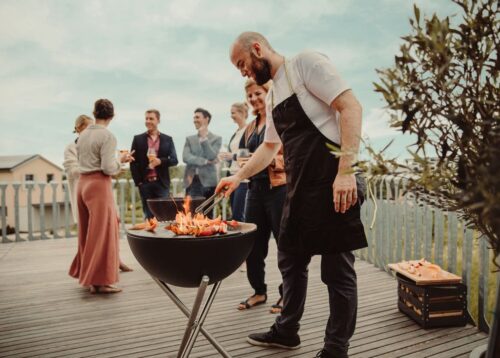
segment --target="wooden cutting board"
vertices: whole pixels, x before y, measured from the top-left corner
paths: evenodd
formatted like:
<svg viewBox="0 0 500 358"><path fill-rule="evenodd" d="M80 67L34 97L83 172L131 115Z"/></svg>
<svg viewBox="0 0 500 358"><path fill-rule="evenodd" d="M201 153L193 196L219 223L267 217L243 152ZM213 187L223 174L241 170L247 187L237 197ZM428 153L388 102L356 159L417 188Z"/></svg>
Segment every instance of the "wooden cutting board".
<svg viewBox="0 0 500 358"><path fill-rule="evenodd" d="M413 281L418 285L428 285L449 284L462 283L462 278L452 273L450 273L441 269L438 277L434 278L424 278L419 276L415 274L412 274L407 271L400 268L397 263L392 263L387 265L393 271L397 272Z"/></svg>

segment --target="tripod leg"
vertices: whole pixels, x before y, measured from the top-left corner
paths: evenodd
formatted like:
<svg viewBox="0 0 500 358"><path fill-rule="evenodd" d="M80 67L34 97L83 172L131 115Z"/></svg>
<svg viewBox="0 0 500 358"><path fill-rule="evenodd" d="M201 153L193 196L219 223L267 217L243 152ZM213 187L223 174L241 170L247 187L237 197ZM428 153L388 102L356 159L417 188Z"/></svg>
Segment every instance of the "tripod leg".
<svg viewBox="0 0 500 358"><path fill-rule="evenodd" d="M202 280L198 289L196 297L194 302L192 311L188 321L184 336L180 345L177 358L185 357L185 349L187 344L192 336L195 327L195 323L198 313L200 307L202 303L203 297L209 282L209 278L207 276L203 276Z"/></svg>
<svg viewBox="0 0 500 358"><path fill-rule="evenodd" d="M221 284L221 280L220 282L215 283L213 288L206 302L199 319L194 324L194 329L188 342L186 346L185 353L181 358L187 358L193 347L202 326L205 320L212 305L218 290ZM217 347L214 345L215 349Z"/></svg>

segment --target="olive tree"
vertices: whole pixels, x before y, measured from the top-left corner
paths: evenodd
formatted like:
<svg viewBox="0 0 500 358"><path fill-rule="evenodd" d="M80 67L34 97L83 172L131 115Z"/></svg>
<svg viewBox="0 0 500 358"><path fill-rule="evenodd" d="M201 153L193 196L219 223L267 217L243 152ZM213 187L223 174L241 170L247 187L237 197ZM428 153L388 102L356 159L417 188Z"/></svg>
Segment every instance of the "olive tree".
<svg viewBox="0 0 500 358"><path fill-rule="evenodd" d="M452 0L457 6L458 14L453 17L439 18L436 14L423 19L418 8L414 6L414 16L410 21L411 33L403 38L403 43L392 67L377 70L380 80L374 84L376 91L382 94L391 115L390 124L416 140L407 148L413 158L413 166L402 164L395 159L386 158L384 154L368 147L372 155L371 164L361 161L360 166L374 174L404 175L409 178L409 184L414 191L429 193L439 207L458 211L464 219L477 228L490 243L498 267L500 250L500 155L499 76L500 63L498 59L499 43L499 6L497 0ZM496 353L492 353L494 343L490 343L489 354L500 354L500 339L496 336ZM498 324L498 306L494 326Z"/></svg>

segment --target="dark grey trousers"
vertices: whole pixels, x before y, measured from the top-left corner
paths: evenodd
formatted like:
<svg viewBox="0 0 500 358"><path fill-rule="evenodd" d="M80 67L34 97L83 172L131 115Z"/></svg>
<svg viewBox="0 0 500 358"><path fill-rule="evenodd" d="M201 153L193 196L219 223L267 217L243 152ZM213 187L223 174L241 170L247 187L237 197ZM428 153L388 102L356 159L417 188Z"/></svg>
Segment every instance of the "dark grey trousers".
<svg viewBox="0 0 500 358"><path fill-rule="evenodd" d="M350 339L354 333L357 313L357 280L354 268L354 255L350 251L338 254L322 255L321 264L321 279L327 285L329 294L330 315L325 332L325 349L329 351L337 351L347 352ZM306 297L308 274L308 266L311 259L311 255L299 255L278 251L278 264L283 280L283 293L284 297L282 314L276 318L275 326L281 335L293 335L299 332L300 320L303 314Z"/></svg>

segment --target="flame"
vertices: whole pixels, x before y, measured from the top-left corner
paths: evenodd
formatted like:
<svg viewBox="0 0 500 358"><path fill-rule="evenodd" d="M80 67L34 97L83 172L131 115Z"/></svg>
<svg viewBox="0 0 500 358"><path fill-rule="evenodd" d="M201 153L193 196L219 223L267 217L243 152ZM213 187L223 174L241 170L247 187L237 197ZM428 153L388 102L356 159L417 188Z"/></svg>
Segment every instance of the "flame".
<svg viewBox="0 0 500 358"><path fill-rule="evenodd" d="M185 197L183 205L184 213L187 215L189 212L190 214L191 200L192 202L191 195L190 197L189 195Z"/></svg>
<svg viewBox="0 0 500 358"><path fill-rule="evenodd" d="M177 235L211 236L217 234L223 234L227 233L227 223L219 216L215 219L211 219L200 213L198 213L193 216L190 211L191 203L191 196L186 196L183 205L184 212L178 211L174 222L165 228L173 232Z"/></svg>

